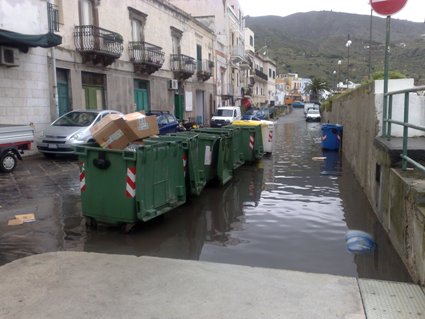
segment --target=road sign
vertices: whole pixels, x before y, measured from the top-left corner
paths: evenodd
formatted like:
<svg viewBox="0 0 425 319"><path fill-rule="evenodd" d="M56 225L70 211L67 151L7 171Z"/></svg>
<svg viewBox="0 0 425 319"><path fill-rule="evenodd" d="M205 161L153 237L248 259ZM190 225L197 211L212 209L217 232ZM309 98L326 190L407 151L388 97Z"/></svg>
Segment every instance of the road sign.
<svg viewBox="0 0 425 319"><path fill-rule="evenodd" d="M401 10L404 6L406 4L407 0L370 0L370 4L371 4L373 10L377 13L382 15L389 16L396 13Z"/></svg>

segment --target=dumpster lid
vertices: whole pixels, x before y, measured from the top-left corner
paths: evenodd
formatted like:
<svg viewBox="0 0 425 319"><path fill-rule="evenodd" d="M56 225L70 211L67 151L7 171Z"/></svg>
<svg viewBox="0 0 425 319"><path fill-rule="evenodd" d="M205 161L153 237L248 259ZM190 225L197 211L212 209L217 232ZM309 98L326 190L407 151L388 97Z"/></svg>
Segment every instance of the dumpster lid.
<svg viewBox="0 0 425 319"><path fill-rule="evenodd" d="M240 120L232 122L232 125L239 126L264 126L267 124L260 122L262 121L246 120Z"/></svg>

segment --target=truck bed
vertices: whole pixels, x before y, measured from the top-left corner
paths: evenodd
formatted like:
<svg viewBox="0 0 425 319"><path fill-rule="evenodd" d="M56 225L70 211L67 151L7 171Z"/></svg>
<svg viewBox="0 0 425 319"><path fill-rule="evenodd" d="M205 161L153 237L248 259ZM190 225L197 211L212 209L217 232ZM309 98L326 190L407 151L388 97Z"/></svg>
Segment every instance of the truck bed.
<svg viewBox="0 0 425 319"><path fill-rule="evenodd" d="M0 124L0 147L15 146L23 144L27 144L34 141L34 130L32 126L26 125L20 125Z"/></svg>

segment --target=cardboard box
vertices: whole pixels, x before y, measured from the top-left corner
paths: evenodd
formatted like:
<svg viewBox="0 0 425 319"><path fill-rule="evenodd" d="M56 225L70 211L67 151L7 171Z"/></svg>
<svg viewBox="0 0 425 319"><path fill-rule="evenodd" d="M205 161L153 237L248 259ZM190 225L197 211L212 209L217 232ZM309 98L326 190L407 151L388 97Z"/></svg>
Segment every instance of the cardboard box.
<svg viewBox="0 0 425 319"><path fill-rule="evenodd" d="M159 128L157 122L156 115L151 116L147 116L140 112L135 112L124 115L124 119L129 129L136 137L132 136L129 137L132 141L159 134Z"/></svg>
<svg viewBox="0 0 425 319"><path fill-rule="evenodd" d="M123 149L133 140L137 139L137 136L130 130L122 116L118 114L110 114L105 116L101 121L91 128L91 132L95 140L100 146L104 148L117 149Z"/></svg>

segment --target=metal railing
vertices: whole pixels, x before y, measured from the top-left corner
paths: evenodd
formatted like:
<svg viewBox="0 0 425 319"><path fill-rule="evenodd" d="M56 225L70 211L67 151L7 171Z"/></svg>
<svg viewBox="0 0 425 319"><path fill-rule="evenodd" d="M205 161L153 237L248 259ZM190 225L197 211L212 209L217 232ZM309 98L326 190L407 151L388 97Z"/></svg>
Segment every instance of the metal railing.
<svg viewBox="0 0 425 319"><path fill-rule="evenodd" d="M257 69L255 69L255 75L261 79L262 79L266 81L268 80L268 76L264 73L261 71Z"/></svg>
<svg viewBox="0 0 425 319"><path fill-rule="evenodd" d="M425 173L425 166L424 166L407 155L408 151L408 129L410 128L419 130L425 132L425 126L417 125L409 123L409 94L415 92L421 91L425 91L425 86L421 86L409 89L408 89L389 92L384 95L388 97L388 103L383 108L383 124L382 137L391 140L391 125L394 124L403 126L403 133L402 152L401 156L402 160L402 169L405 170L407 169L407 162L413 165L423 172ZM392 120L393 95L404 94L404 104L403 121Z"/></svg>
<svg viewBox="0 0 425 319"><path fill-rule="evenodd" d="M140 41L129 42L129 50L130 60L134 63L142 63L160 66L162 66L165 60L164 56L165 54L161 47L146 42Z"/></svg>
<svg viewBox="0 0 425 319"><path fill-rule="evenodd" d="M196 61L197 65L197 72L201 72L210 73L211 75L214 66L214 62L210 60L198 60Z"/></svg>
<svg viewBox="0 0 425 319"><path fill-rule="evenodd" d="M194 74L196 68L196 64L195 59L189 56L181 54L171 54L170 56L171 62L170 60L171 65L171 69L172 71L176 71Z"/></svg>
<svg viewBox="0 0 425 319"><path fill-rule="evenodd" d="M78 52L92 52L112 56L116 58L120 57L123 51L123 37L119 34L93 25L84 25L80 26L75 26L74 33L74 43Z"/></svg>

